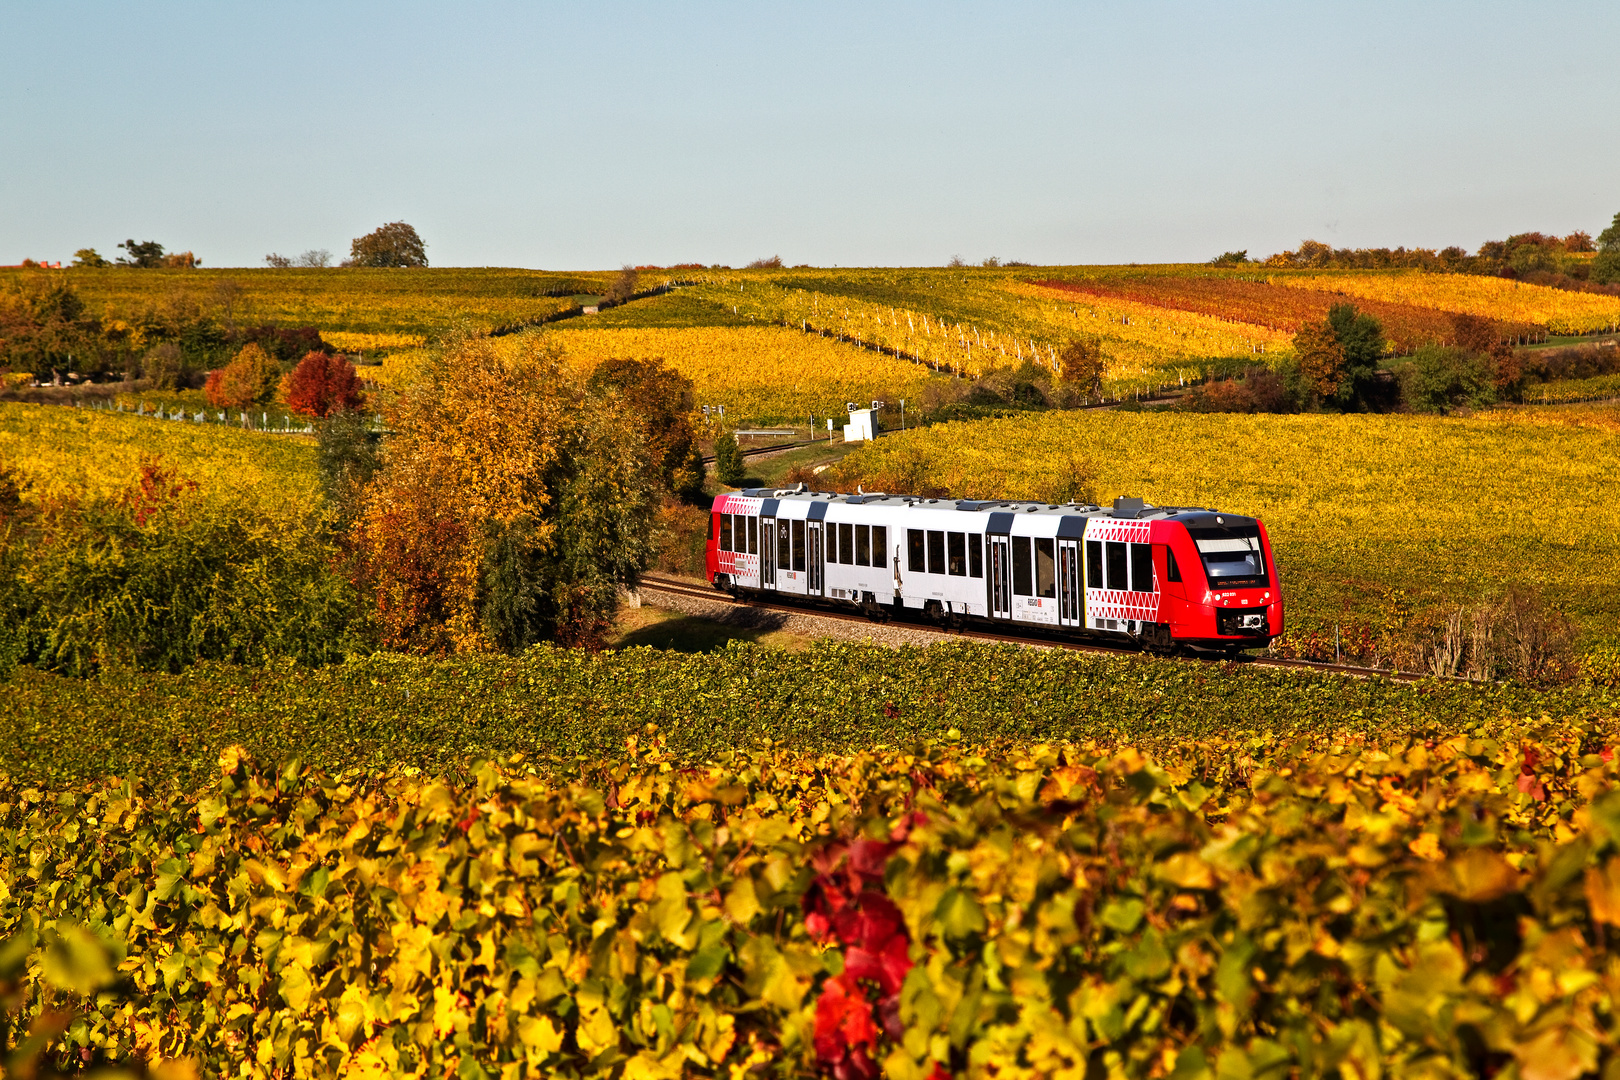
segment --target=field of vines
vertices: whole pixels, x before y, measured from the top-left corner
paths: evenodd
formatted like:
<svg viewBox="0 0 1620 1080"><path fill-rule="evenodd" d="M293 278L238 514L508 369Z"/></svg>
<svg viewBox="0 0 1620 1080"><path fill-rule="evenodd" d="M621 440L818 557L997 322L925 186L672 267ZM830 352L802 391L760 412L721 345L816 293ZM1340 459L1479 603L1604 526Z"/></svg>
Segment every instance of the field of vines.
<svg viewBox="0 0 1620 1080"><path fill-rule="evenodd" d="M94 315L125 319L153 304L190 303L217 310L236 323L247 325L312 326L325 331L421 337L464 329L478 331L533 323L575 304L570 294L601 292L613 275L605 272L569 273L503 269L205 269L183 270L111 268L98 270L74 269L63 273ZM0 281L19 280L26 271L0 270Z"/></svg>
<svg viewBox="0 0 1620 1080"><path fill-rule="evenodd" d="M1412 305L1450 312L1462 312L1509 322L1540 325L1555 335L1576 335L1620 329L1620 297L1555 289L1489 276L1400 271L1381 273L1289 273L1269 275L1272 282L1294 288L1338 293L1355 300Z"/></svg>
<svg viewBox="0 0 1620 1080"><path fill-rule="evenodd" d="M1305 322L1323 320L1331 306L1350 299L1328 288L1297 287L1310 279L1289 277L1286 284L1225 275L1157 275L1139 277L1081 278L1073 280L1045 279L1039 283L1055 292L1098 301L1130 301L1149 306L1192 312L1262 327L1291 336ZM1355 297L1357 307L1379 319L1391 349L1405 354L1430 341L1450 342L1456 338L1451 313L1427 306L1366 297ZM1496 334L1503 340L1540 339L1547 329L1538 324L1506 318L1492 311Z"/></svg>
<svg viewBox="0 0 1620 1080"><path fill-rule="evenodd" d="M979 498L1070 498L1077 490L1105 503L1120 495L1141 496L1161 505L1196 505L1261 516L1270 528L1287 588L1294 633L1329 634L1336 623L1392 629L1433 604L1477 602L1513 584L1536 587L1573 614L1590 641L1620 641L1620 591L1612 586L1620 554L1620 511L1611 495L1620 479L1620 415L1612 406L1490 413L1469 419L1355 415L1335 416L1156 415L1144 413L1061 413L944 425L890 437L850 455L824 475L828 487L930 493Z"/></svg>
<svg viewBox="0 0 1620 1080"><path fill-rule="evenodd" d="M32 484L33 497L45 501L84 494L111 496L131 485L144 463L156 459L175 474L221 496L273 511L294 513L314 508L317 497L313 438L238 431L227 427L158 420L90 409L0 402L0 461L17 469Z"/></svg>
<svg viewBox="0 0 1620 1080"><path fill-rule="evenodd" d="M1620 816L1613 689L1420 686L971 645L917 651L829 644L802 655L738 646L715 658L535 650L521 658L379 659L295 673L212 667L172 676L113 673L91 684L21 671L0 700L0 746L13 776L0 779L0 972L17 1029L33 1025L48 1064L134 1064L248 1077L353 1075L800 1076L1184 1076L1473 1074L1518 1061L1520 1077L1573 1080L1615 1060L1620 996L1607 928L1620 923Z"/></svg>

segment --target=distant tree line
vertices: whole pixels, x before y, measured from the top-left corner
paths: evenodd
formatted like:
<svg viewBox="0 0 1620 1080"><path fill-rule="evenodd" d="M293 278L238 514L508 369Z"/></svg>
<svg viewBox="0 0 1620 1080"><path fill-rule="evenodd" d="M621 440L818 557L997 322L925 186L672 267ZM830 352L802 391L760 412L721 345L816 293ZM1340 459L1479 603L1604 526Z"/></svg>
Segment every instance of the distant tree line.
<svg viewBox="0 0 1620 1080"><path fill-rule="evenodd" d="M1256 263L1261 266L1285 269L1421 269L1435 272L1466 273L1497 276L1568 290L1601 292L1620 295L1620 213L1596 239L1583 230L1560 236L1533 231L1483 243L1473 255L1457 245L1441 249L1411 248L1335 248L1315 240L1304 240L1296 250L1280 252ZM1246 251L1229 251L1211 260L1214 266L1239 266L1251 263Z"/></svg>

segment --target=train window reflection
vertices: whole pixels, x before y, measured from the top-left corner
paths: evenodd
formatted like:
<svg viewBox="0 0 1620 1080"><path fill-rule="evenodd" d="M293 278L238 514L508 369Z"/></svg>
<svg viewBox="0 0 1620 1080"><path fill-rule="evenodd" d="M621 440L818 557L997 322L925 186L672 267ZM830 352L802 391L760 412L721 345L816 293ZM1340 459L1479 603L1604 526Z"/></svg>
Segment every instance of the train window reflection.
<svg viewBox="0 0 1620 1080"><path fill-rule="evenodd" d="M854 528L852 524L845 523L837 525L838 539L838 560L841 564L853 565L855 560L854 541Z"/></svg>
<svg viewBox="0 0 1620 1080"><path fill-rule="evenodd" d="M923 530L909 529L907 533L908 559L907 566L908 571L921 573L926 572L925 553L925 534Z"/></svg>
<svg viewBox="0 0 1620 1080"><path fill-rule="evenodd" d="M929 530L927 534L928 540L928 572L934 574L946 574L945 553L945 535L943 531Z"/></svg>
<svg viewBox="0 0 1620 1080"><path fill-rule="evenodd" d="M1103 541L1090 540L1086 542L1087 578L1087 587L1097 589L1105 588L1103 560Z"/></svg>
<svg viewBox="0 0 1620 1080"><path fill-rule="evenodd" d="M804 520L795 520L791 522L792 528L792 549L793 571L804 571L806 567L806 529Z"/></svg>
<svg viewBox="0 0 1620 1080"><path fill-rule="evenodd" d="M1106 554L1107 588L1111 590L1129 591L1128 558L1127 544L1110 541L1105 544Z"/></svg>
<svg viewBox="0 0 1620 1080"><path fill-rule="evenodd" d="M889 551L886 538L886 527L875 525L871 527L872 543L872 556L871 565L875 567L889 566Z"/></svg>
<svg viewBox="0 0 1620 1080"><path fill-rule="evenodd" d="M1037 595L1049 598L1056 596L1054 542L1051 538L1038 538L1034 540L1035 552L1035 563Z"/></svg>
<svg viewBox="0 0 1620 1080"><path fill-rule="evenodd" d="M1153 578L1152 549L1149 543L1132 543L1130 547L1131 551L1132 590L1139 592L1153 592L1155 588Z"/></svg>
<svg viewBox="0 0 1620 1080"><path fill-rule="evenodd" d="M866 525L856 525L855 530L855 564L863 566L874 565L871 549L870 527Z"/></svg>
<svg viewBox="0 0 1620 1080"><path fill-rule="evenodd" d="M983 538L975 534L968 534L967 539L969 558L969 573L972 578L982 578L984 573L983 562Z"/></svg>
<svg viewBox="0 0 1620 1080"><path fill-rule="evenodd" d="M1030 539L1023 537L1011 537L1013 572L1013 592L1019 596L1033 596L1033 571L1031 555Z"/></svg>
<svg viewBox="0 0 1620 1080"><path fill-rule="evenodd" d="M952 532L947 534L948 571L951 576L967 576L967 570L966 547L964 534L959 532Z"/></svg>
<svg viewBox="0 0 1620 1080"><path fill-rule="evenodd" d="M790 523L786 521L779 521L778 526L777 557L777 568L785 570L791 569L790 558Z"/></svg>

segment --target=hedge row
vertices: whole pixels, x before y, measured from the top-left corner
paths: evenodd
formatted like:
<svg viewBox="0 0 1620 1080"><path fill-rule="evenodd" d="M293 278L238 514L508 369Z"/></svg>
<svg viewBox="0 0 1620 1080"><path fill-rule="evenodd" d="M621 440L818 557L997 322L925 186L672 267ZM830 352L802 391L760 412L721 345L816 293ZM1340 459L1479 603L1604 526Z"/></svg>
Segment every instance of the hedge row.
<svg viewBox="0 0 1620 1080"><path fill-rule="evenodd" d="M1620 708L1620 691L1599 685L1545 693L1514 687L1432 682L1416 684L1145 658L1115 658L972 643L899 650L851 643L822 643L799 655L745 644L700 657L639 648L595 655L540 646L515 659L493 656L442 661L384 655L332 666L253 668L204 663L176 675L111 670L84 682L21 668L0 696L0 770L25 779L56 780L132 774L192 781L208 776L222 747L239 744L266 760L299 759L327 769L415 767L443 776L479 759L511 755L593 762L616 756L627 738L654 723L683 761L765 743L805 751L840 751L944 736L953 729L976 741L1066 739L1163 748L1196 738L1355 732L1449 734L1496 722L1539 716L1610 722Z"/></svg>
<svg viewBox="0 0 1620 1080"><path fill-rule="evenodd" d="M44 1023L43 1056L65 1066L186 1059L200 1073L249 1077L337 1075L716 1077L826 1073L842 1078L1042 1077L1495 1076L1559 1080L1620 1068L1620 777L1602 732L1562 726L1500 740L1469 738L1281 750L1262 763L1231 741L1187 742L1155 763L1132 748L1106 754L1068 744L991 754L938 745L848 758L770 752L682 770L659 748L637 749L571 786L488 766L463 783L259 768L230 748L214 781L192 794L113 783L0 790L0 978L13 977L15 1025Z"/></svg>

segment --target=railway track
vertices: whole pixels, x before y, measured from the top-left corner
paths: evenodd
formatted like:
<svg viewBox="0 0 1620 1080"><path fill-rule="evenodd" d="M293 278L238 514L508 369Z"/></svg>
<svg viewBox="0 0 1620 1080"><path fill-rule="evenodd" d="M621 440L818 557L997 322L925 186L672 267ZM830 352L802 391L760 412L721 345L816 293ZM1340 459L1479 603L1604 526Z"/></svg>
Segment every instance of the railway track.
<svg viewBox="0 0 1620 1080"><path fill-rule="evenodd" d="M641 577L640 588L716 603L866 624L871 621L864 615L820 606L793 604L752 597L734 597L699 581L654 574ZM1036 632L1017 630L995 633L971 628L949 629L922 619L905 619L906 625L951 638L1041 646L1085 653L1116 656L1137 654L1141 650L1097 643L1073 641ZM1204 662L1235 662L1260 667L1312 671L1366 678L1382 678L1404 682L1416 682L1433 677L1416 673L1273 657L1245 655L1236 662L1223 655L1182 654L1179 658Z"/></svg>

